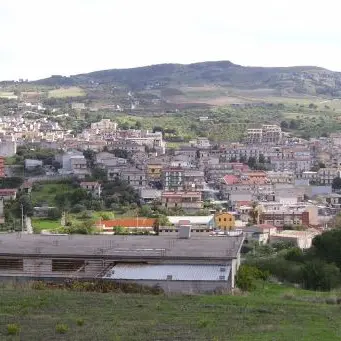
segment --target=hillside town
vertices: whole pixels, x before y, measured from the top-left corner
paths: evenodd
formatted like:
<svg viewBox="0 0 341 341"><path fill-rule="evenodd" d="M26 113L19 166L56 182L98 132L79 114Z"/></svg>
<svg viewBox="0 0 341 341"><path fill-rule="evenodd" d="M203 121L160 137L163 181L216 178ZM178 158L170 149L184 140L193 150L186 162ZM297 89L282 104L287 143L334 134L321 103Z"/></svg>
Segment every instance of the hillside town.
<svg viewBox="0 0 341 341"><path fill-rule="evenodd" d="M312 239L323 231L332 228L341 208L340 180L341 162L341 134L334 134L316 139L304 140L283 132L279 125L262 125L258 128L246 129L243 141L235 142L217 143L206 138L199 137L175 148L168 147L161 130L124 129L111 119L102 119L93 123L78 133L64 129L54 120L41 114L46 109L40 104L23 103L12 116L2 116L0 124L0 173L2 178L20 177L23 181L19 186L5 187L6 180L0 190L1 200L1 221L5 229L11 225L6 224L6 202L18 200L23 193L29 196L36 183L70 180L76 180L79 187L96 200L105 201L106 192L102 184L120 181L136 192L138 206L157 207L166 218L160 226L156 215L142 216L138 213L132 217L126 216L113 219L101 219L93 222L97 233L116 234L118 228L154 234L156 225L160 234L176 234L182 225L189 226L192 234L212 235L227 235L245 233L245 242L266 243L279 240L292 241L302 249L310 247ZM21 229L26 230L31 224L29 215L33 217L48 217L48 212L56 208L41 201L29 214L23 206ZM52 152L53 157L47 161L40 158L23 158L23 168L12 162L19 150L28 146L32 154L36 150ZM62 221L68 210L62 209ZM49 232L43 228L42 233ZM27 118L27 107L30 114ZM110 205L105 208L110 211Z"/></svg>

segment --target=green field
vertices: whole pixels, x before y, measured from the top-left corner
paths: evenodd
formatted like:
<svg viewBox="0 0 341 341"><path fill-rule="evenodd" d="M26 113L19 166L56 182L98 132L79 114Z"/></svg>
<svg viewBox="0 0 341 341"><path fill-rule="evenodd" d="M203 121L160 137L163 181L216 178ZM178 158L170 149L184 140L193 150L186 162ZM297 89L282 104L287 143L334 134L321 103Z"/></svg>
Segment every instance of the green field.
<svg viewBox="0 0 341 341"><path fill-rule="evenodd" d="M51 340L94 341L111 341L115 340L128 341L172 340L183 341L224 341L228 340L249 341L286 341L290 340L311 341L332 341L341 339L341 309L334 299L334 304L318 303L322 294L294 289L283 288L268 284L262 289L244 296L200 295L185 296L143 295L132 294L72 292L63 290L34 290L24 286L15 287L6 285L0 289L0 340L14 340L37 341ZM13 336L8 336L8 324L16 324L20 329L20 334ZM63 328L57 327L63 324ZM65 333L61 333L61 328Z"/></svg>
<svg viewBox="0 0 341 341"><path fill-rule="evenodd" d="M78 87L70 87L68 88L63 88L51 90L48 93L48 97L51 98L57 98L76 97L81 97L86 95L85 91L82 89Z"/></svg>
<svg viewBox="0 0 341 341"><path fill-rule="evenodd" d="M34 233L40 234L39 233L43 230L53 230L57 229L61 226L60 222L60 218L59 220L55 220L36 218L32 218L31 220Z"/></svg>
<svg viewBox="0 0 341 341"><path fill-rule="evenodd" d="M17 98L17 96L13 94L15 93L13 92L1 92L0 90L0 98L6 98L10 99L13 98Z"/></svg>
<svg viewBox="0 0 341 341"><path fill-rule="evenodd" d="M55 206L55 195L70 191L72 189L71 185L63 183L43 183L41 184L37 184L37 186L33 188L31 195L32 202L34 206L38 206L43 203L48 205L49 206Z"/></svg>

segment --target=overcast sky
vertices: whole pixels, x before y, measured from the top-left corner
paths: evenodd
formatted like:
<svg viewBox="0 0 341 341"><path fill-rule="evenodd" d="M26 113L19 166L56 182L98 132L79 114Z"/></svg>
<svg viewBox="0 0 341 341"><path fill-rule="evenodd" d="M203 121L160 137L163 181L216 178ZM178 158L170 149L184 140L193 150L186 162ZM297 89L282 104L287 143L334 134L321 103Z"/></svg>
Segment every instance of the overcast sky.
<svg viewBox="0 0 341 341"><path fill-rule="evenodd" d="M35 79L57 74L67 75L113 68L123 68L169 62L187 63L211 60L229 60L237 64L264 66L315 65L341 72L341 30L340 19L341 5L339 0L282 0L149 0L0 0L0 80L24 78Z"/></svg>

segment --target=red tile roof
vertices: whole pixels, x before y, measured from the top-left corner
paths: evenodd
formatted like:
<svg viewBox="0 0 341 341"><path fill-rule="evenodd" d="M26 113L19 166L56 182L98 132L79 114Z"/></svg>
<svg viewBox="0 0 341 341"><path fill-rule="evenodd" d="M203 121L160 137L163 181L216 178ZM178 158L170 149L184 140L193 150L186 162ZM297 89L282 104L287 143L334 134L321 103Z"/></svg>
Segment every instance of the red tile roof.
<svg viewBox="0 0 341 341"><path fill-rule="evenodd" d="M232 185L238 183L238 177L233 175L226 175L223 177L224 183L228 185Z"/></svg>
<svg viewBox="0 0 341 341"><path fill-rule="evenodd" d="M151 228L154 226L156 219L152 218L138 217L133 217L131 218L122 218L110 220L104 220L100 221L100 225L104 225L105 228L115 227L134 228Z"/></svg>

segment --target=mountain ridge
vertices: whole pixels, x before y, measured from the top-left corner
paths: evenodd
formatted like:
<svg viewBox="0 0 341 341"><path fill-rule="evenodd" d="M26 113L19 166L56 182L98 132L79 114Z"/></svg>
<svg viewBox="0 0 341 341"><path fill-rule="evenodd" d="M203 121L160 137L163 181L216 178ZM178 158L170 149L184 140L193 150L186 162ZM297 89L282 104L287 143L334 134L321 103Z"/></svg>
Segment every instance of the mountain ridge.
<svg viewBox="0 0 341 341"><path fill-rule="evenodd" d="M69 77L55 76L31 82L33 84L60 86L84 86L95 84L118 86L137 91L168 88L178 88L184 86L203 86L207 85L241 89L258 89L267 88L275 90L279 93L315 95L323 95L331 97L341 97L341 72L335 72L324 68L312 66L272 67L265 67L243 66L227 61L210 61L187 64L169 63L121 69L108 69L73 75Z"/></svg>

